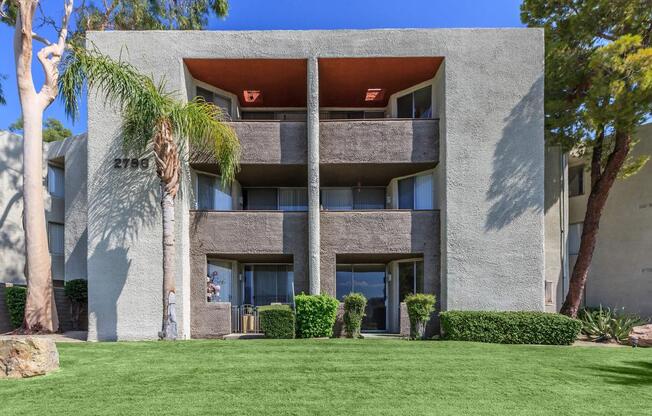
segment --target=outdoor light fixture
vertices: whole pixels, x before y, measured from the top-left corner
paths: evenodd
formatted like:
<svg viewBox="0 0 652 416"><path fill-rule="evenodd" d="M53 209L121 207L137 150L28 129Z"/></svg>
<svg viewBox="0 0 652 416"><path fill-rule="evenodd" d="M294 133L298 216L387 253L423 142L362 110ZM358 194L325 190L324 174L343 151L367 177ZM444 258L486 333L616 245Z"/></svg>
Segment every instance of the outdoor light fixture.
<svg viewBox="0 0 652 416"><path fill-rule="evenodd" d="M381 88L369 88L366 90L365 101L368 102L378 102L384 100L385 90Z"/></svg>
<svg viewBox="0 0 652 416"><path fill-rule="evenodd" d="M258 104L263 102L262 92L259 90L245 90L243 91L244 101L247 103L258 103Z"/></svg>

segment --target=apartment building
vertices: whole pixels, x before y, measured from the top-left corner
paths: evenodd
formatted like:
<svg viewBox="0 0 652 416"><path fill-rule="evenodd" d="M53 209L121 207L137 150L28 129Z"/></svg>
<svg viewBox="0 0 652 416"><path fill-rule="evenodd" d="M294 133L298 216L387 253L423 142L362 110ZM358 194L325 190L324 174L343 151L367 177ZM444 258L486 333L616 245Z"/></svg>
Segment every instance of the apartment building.
<svg viewBox="0 0 652 416"><path fill-rule="evenodd" d="M216 162L200 152L191 152L183 159L184 186L176 202L177 306L179 326L184 337L216 337L240 330L238 315L243 307L292 302L295 293L325 293L339 298L354 290L370 299L363 330L396 333L407 330L401 303L406 293L421 292L437 294L439 309L544 310L544 252L543 31L534 29L444 30L128 32L89 33L89 39L101 52L124 59L165 84L183 100L201 96L228 112L242 147L241 168L231 186L222 187ZM88 97L88 225L89 339L155 339L161 321L161 232L157 182L152 163L116 163L132 156L123 154L116 134L120 115L98 96Z"/></svg>

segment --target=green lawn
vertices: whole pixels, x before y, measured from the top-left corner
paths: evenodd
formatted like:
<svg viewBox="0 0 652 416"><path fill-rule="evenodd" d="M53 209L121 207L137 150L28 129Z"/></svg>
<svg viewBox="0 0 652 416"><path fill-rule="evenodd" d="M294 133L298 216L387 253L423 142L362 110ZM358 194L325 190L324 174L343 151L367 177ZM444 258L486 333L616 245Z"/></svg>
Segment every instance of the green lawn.
<svg viewBox="0 0 652 416"><path fill-rule="evenodd" d="M507 415L650 414L652 410L652 349L515 346L454 342L412 342L396 340L299 340L293 341L242 340L238 341L205 341L77 344L60 344L61 370L45 377L22 380L0 381L0 415L159 415L178 414L245 415L351 415L474 414Z"/></svg>

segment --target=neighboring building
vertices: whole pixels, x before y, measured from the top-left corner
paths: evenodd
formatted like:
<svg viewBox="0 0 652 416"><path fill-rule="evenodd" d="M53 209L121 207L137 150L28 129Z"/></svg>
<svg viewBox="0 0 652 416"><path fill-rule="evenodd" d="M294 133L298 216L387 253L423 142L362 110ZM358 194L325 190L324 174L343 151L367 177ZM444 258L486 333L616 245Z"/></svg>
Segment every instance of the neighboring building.
<svg viewBox="0 0 652 416"><path fill-rule="evenodd" d="M652 163L648 163L635 175L626 179L618 179L611 191L601 219L597 243L590 269L584 296L584 304L593 307L602 305L614 308L624 308L625 312L635 313L652 319ZM569 265L571 272L578 253L587 201L591 185L590 170L583 159L570 158L568 170L568 247ZM636 135L639 140L633 151L633 156L652 155L652 124L646 124L640 128Z"/></svg>
<svg viewBox="0 0 652 416"><path fill-rule="evenodd" d="M44 144L43 152L44 190L48 239L52 265L52 273L62 324L66 328L70 327L68 307L62 289L65 280L86 279L86 204L86 137L82 135L61 141ZM0 132L0 292L4 291L4 284L24 285L24 234L22 224L23 209L22 188L22 152L23 140L21 136L7 132ZM7 329L7 321L4 309L4 293L0 293L0 330Z"/></svg>
<svg viewBox="0 0 652 416"><path fill-rule="evenodd" d="M216 337L242 329L239 317L244 304L292 303L295 293L326 293L340 298L351 291L363 292L369 300L364 331L406 332L404 296L414 291L437 294L438 309L515 310L546 310L545 282L557 279L560 271L547 265L561 264L560 233L544 204L543 77L543 31L538 29L409 30L133 32L89 32L88 38L101 52L124 59L165 84L183 100L201 96L226 110L242 146L241 168L230 188L222 188L214 159L195 153L182 161L185 181L176 203L177 317L182 337ZM158 182L151 157L133 160L123 153L118 132L121 115L93 93L88 100L88 141L84 140L87 172L72 170L65 156L66 213L71 172L83 182L78 195L88 196L86 208L64 218L64 256L84 255L83 268L65 257L64 276L89 277L89 340L155 339L161 323L161 227ZM73 238L68 231L72 220L78 221Z"/></svg>

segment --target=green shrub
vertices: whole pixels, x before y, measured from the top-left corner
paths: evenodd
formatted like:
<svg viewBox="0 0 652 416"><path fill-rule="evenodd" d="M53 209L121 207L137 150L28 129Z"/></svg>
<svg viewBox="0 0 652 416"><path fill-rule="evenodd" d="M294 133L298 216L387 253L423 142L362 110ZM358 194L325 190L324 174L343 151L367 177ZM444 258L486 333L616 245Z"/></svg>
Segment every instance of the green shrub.
<svg viewBox="0 0 652 416"><path fill-rule="evenodd" d="M513 344L529 344L568 345L573 343L578 337L581 327L581 322L560 314L540 312L494 312L472 311L447 311L440 313L441 324L445 339L453 340Z"/></svg>
<svg viewBox="0 0 652 416"><path fill-rule="evenodd" d="M586 308L581 310L578 317L582 323L582 333L586 335L591 339L597 342L606 342L612 340L622 343L628 343L629 339L629 335L633 327L647 323L637 315L633 314L626 314L622 311L619 313L614 310L600 306L599 308L595 309Z"/></svg>
<svg viewBox="0 0 652 416"><path fill-rule="evenodd" d="M81 323L80 319L86 305L88 297L87 282L85 279L76 279L65 282L64 287L64 291L65 295L70 301L71 314L72 326L74 330L79 329Z"/></svg>
<svg viewBox="0 0 652 416"><path fill-rule="evenodd" d="M434 310L436 299L434 295L430 294L411 294L406 296L404 301L406 305L410 322L410 338L415 339L423 339L425 336L425 332L426 326Z"/></svg>
<svg viewBox="0 0 652 416"><path fill-rule="evenodd" d="M24 318L24 313L26 301L27 290L25 287L15 286L10 286L5 288L6 298L6 302L10 317L11 324L15 329L22 325Z"/></svg>
<svg viewBox="0 0 652 416"><path fill-rule="evenodd" d="M336 320L337 310L339 303L336 298L326 295L310 295L300 294L295 297L296 327L297 338L331 337L333 333L333 327Z"/></svg>
<svg viewBox="0 0 652 416"><path fill-rule="evenodd" d="M351 293L344 297L344 324L347 337L352 338L359 338L361 328L362 320L365 315L365 311L367 300L363 294L359 293Z"/></svg>
<svg viewBox="0 0 652 416"><path fill-rule="evenodd" d="M283 339L291 339L295 337L295 318L294 311L287 305L273 305L271 306L262 306L258 308L260 327L266 338Z"/></svg>

